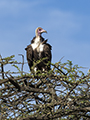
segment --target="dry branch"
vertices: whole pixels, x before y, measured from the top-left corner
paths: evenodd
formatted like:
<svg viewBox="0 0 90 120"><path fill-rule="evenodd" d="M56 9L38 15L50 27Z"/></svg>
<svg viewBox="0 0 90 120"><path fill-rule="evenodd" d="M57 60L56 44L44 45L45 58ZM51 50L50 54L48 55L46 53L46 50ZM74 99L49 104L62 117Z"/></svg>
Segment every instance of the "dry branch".
<svg viewBox="0 0 90 120"><path fill-rule="evenodd" d="M90 116L90 72L86 75L84 75L84 73L80 71L78 66L73 66L69 60L67 63L63 63L53 64L52 68L53 69L48 72L39 72L35 74L34 73L30 73L26 74L24 71L22 75L23 67L23 65L21 71L17 72L21 75L13 76L12 72L8 72L2 71L1 76L3 72L5 76L0 79L0 117L2 120L7 119L9 118L17 120L35 120L33 119L40 120L48 119L47 120L53 119L58 120L56 119L64 120L68 119L67 120L71 119L75 120L77 119L79 120L84 119L88 120ZM2 62L4 68L6 64L7 63L12 62L12 64L15 64L15 60L14 62L11 56L10 58L6 59L5 57ZM18 70L19 70L18 66L16 66ZM24 63L21 64L24 65Z"/></svg>

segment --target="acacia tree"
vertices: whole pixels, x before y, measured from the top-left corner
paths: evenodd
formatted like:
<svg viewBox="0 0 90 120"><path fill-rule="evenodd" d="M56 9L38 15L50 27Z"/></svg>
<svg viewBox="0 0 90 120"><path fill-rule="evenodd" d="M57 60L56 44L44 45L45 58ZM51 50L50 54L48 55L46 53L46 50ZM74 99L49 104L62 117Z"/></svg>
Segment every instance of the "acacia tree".
<svg viewBox="0 0 90 120"><path fill-rule="evenodd" d="M32 72L28 73L24 72L23 69L24 61L21 63L14 60L14 56L9 56L11 57L4 58L0 57L0 65L1 69L0 72L1 76L0 83L0 119L3 120L7 119L24 120L45 120L43 119L52 120L89 120L90 118L90 75L89 71L86 76L82 71L79 70L82 68L77 66L79 65L73 65L71 61L68 60L66 63L61 63L61 61L58 62L54 64L51 64L52 68L49 72L45 72L37 71L37 73ZM11 72L10 70L6 71L4 71L5 66L7 65L10 64L16 68L17 68L18 72ZM22 68L21 71L17 64L22 64ZM35 68L35 65L42 61L42 60L38 61L37 62L34 66Z"/></svg>

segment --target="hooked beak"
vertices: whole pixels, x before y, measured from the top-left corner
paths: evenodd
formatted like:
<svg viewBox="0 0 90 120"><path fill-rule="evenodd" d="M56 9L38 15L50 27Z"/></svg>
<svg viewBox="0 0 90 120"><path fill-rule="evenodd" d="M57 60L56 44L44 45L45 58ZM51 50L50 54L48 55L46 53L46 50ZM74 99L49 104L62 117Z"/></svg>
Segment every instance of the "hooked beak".
<svg viewBox="0 0 90 120"><path fill-rule="evenodd" d="M47 31L43 29L42 29L41 33L47 33Z"/></svg>

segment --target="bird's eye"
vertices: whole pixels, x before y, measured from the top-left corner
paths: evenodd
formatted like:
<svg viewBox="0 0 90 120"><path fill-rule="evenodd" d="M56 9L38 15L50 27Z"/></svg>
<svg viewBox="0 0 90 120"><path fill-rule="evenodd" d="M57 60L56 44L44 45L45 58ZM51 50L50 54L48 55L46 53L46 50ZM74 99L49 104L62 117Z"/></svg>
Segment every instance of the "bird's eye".
<svg viewBox="0 0 90 120"><path fill-rule="evenodd" d="M38 30L41 31L41 29Z"/></svg>

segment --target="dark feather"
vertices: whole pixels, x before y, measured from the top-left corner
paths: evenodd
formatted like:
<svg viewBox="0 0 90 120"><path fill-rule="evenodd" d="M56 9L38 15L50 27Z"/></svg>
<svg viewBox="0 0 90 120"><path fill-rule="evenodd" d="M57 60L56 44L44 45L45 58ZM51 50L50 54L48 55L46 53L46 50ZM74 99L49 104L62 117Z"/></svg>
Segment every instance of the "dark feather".
<svg viewBox="0 0 90 120"><path fill-rule="evenodd" d="M32 41L31 39L31 44L34 43L36 36L34 37L33 37ZM41 35L40 38L41 42L45 41L44 40L44 39Z"/></svg>
<svg viewBox="0 0 90 120"><path fill-rule="evenodd" d="M33 65L33 50L31 45L28 45L27 48L24 49L27 51L27 58L28 64L30 68L30 70Z"/></svg>
<svg viewBox="0 0 90 120"><path fill-rule="evenodd" d="M47 57L46 61L45 59L44 61L45 65L45 69L48 70L50 70L50 63L49 63L48 67L46 64L49 62L51 62L52 57L51 52L51 45L47 43L45 43L43 53L43 57Z"/></svg>

